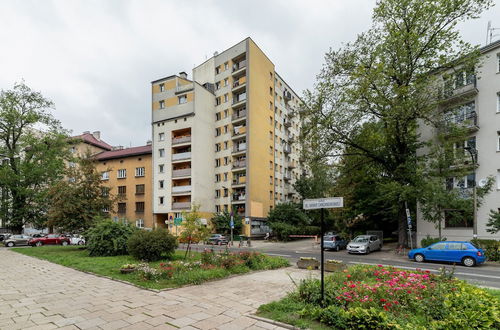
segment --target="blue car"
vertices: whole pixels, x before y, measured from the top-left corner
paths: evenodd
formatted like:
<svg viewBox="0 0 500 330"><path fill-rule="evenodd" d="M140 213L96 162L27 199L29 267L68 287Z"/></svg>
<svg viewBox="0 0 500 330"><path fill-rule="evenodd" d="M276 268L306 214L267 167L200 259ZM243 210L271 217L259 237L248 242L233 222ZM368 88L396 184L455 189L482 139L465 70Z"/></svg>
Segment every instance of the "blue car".
<svg viewBox="0 0 500 330"><path fill-rule="evenodd" d="M440 261L456 263L461 263L468 268L485 262L486 258L483 250L475 247L472 243L463 241L441 241L433 244L425 248L411 249L408 254L408 257L418 262L431 261Z"/></svg>
<svg viewBox="0 0 500 330"><path fill-rule="evenodd" d="M323 248L326 250L333 250L338 251L342 249L345 249L348 243L348 241L342 238L338 235L332 234L334 235L325 235L323 238Z"/></svg>

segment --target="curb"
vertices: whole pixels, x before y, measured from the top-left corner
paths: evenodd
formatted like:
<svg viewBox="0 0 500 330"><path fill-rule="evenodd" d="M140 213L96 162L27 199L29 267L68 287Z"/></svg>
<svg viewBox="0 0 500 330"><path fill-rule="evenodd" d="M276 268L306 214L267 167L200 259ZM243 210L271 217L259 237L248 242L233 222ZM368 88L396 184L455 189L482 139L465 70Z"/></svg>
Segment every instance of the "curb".
<svg viewBox="0 0 500 330"><path fill-rule="evenodd" d="M277 326L288 329L292 330L296 330L301 329L291 325L270 319L269 319L254 315L255 314L247 314L247 316L256 320L260 321Z"/></svg>

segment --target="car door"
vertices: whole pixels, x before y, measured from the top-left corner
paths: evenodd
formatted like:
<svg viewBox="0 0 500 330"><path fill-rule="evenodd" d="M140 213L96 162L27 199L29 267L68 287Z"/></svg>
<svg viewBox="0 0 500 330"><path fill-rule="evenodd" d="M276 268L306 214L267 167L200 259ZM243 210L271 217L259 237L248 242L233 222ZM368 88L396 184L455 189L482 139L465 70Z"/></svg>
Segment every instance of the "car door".
<svg viewBox="0 0 500 330"><path fill-rule="evenodd" d="M461 262L461 261L463 254L463 244L461 243L448 243L446 246L446 251L443 257L443 261L456 262Z"/></svg>
<svg viewBox="0 0 500 330"><path fill-rule="evenodd" d="M52 234L49 235L48 234L44 243L45 244L56 244L56 235Z"/></svg>
<svg viewBox="0 0 500 330"><path fill-rule="evenodd" d="M376 239L377 239L376 236L370 236L369 243L370 250L373 251L377 249L378 249L378 244L377 246Z"/></svg>
<svg viewBox="0 0 500 330"><path fill-rule="evenodd" d="M425 252L425 259L430 260L440 261L444 259L445 258L446 250L446 243L436 243L430 246L429 246Z"/></svg>

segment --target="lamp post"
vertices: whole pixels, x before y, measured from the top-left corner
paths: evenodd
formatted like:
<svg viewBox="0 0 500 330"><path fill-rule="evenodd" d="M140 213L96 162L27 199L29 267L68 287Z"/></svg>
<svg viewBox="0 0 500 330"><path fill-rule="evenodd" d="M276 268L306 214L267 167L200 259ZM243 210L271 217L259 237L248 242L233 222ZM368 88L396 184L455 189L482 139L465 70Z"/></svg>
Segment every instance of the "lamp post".
<svg viewBox="0 0 500 330"><path fill-rule="evenodd" d="M477 234L477 191L476 176L477 154L477 150L473 147L465 147L464 149L468 151L471 157L472 161L474 178L473 187L473 238L476 239L478 235Z"/></svg>

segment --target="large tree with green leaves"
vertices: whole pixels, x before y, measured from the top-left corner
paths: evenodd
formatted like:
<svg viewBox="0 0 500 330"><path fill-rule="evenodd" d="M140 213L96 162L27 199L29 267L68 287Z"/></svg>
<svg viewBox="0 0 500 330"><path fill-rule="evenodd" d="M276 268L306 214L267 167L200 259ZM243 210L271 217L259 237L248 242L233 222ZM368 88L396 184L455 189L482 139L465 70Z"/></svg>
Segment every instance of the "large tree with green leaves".
<svg viewBox="0 0 500 330"><path fill-rule="evenodd" d="M211 221L213 227L217 233L228 234L231 232L230 221L231 223L231 213L227 211L223 211L215 214ZM232 215L234 224L233 235L240 235L242 228L242 217L238 215L234 210Z"/></svg>
<svg viewBox="0 0 500 330"><path fill-rule="evenodd" d="M68 156L67 139L67 133L61 126L59 121L55 119L51 113L54 105L40 93L32 90L23 83L18 83L10 90L1 90L0 96L0 186L2 193L0 216L9 228L15 232L21 232L25 224L30 223L37 227L42 227L46 224L47 206L47 193L52 184L62 177L65 165L63 160Z"/></svg>
<svg viewBox="0 0 500 330"><path fill-rule="evenodd" d="M108 217L118 199L117 196L111 195L108 188L102 184L101 173L96 169L94 160L90 154L86 154L80 158L74 159L66 173L66 177L53 185L49 191L50 205L48 213L48 225L67 232L84 232L95 224L101 217Z"/></svg>
<svg viewBox="0 0 500 330"><path fill-rule="evenodd" d="M441 0L431 1L409 0L379 0L374 10L372 27L353 42L326 54L326 62L319 76L314 90L305 94L305 102L307 106L304 110L311 140L307 143L319 154L331 160L353 156L362 158L379 166L385 179L378 184L378 190L394 208L398 223L400 244L406 241L405 201L415 205L418 188L417 165L419 161L416 151L423 146L417 134L418 123L434 124L436 110L440 104L443 97L441 92L439 75L433 73L458 67L475 68L479 60L479 49L463 42L456 27L459 22L474 18L491 5L491 0ZM357 138L363 126L368 123L379 123L380 129L374 137L379 143L373 145L373 140Z"/></svg>

